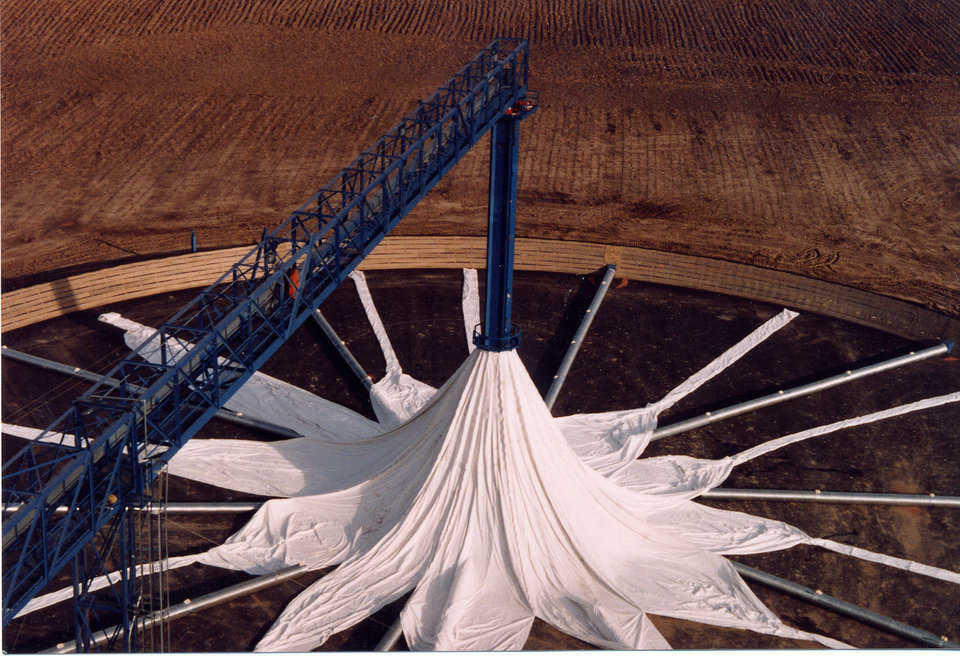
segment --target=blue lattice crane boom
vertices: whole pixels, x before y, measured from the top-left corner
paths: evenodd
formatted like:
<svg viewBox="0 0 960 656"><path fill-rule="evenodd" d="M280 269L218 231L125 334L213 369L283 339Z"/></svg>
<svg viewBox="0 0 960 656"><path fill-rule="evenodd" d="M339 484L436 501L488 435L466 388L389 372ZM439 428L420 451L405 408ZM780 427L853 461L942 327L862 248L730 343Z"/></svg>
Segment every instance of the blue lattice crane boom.
<svg viewBox="0 0 960 656"><path fill-rule="evenodd" d="M140 503L158 472L228 399L283 343L412 208L490 128L511 123L532 108L527 98L528 46L524 39L498 39L487 47L432 96L336 176L218 280L158 329L161 363L149 363L133 352L75 401L70 409L47 429L43 437L54 442L34 441L3 465L3 501L22 504L3 524L3 621L4 625L109 523ZM124 585L134 576L130 557L123 567ZM516 158L514 125L510 152L505 155ZM60 504L70 507L64 516L54 512ZM123 601L117 607L123 615L129 604ZM118 386L105 383L107 377L121 382Z"/></svg>

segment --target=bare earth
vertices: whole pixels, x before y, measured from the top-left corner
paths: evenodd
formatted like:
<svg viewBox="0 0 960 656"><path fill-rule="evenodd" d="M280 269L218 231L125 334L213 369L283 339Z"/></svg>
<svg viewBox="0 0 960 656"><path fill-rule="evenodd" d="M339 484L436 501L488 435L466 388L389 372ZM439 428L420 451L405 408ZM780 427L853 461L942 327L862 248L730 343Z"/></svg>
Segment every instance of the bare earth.
<svg viewBox="0 0 960 656"><path fill-rule="evenodd" d="M528 36L532 42L531 87L541 91L541 112L523 125L519 234L634 245L714 257L805 274L902 298L960 316L960 126L956 110L960 103L960 9L946 2L834 3L660 2L651 7L620 0L597 2L453 3L457 8L438 8L423 0L392 4L389 12L377 2L277 2L271 7L227 2L11 2L2 7L2 233L4 289L82 265L185 249L195 229L201 248L249 243L284 217L497 34ZM474 152L397 229L400 234L483 234L488 157L483 146Z"/></svg>

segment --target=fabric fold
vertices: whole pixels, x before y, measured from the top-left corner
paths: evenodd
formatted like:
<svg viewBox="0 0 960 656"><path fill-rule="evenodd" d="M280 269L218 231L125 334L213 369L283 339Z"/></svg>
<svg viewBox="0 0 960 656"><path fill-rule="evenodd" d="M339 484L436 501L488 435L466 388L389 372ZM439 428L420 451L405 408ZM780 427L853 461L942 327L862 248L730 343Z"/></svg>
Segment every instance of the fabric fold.
<svg viewBox="0 0 960 656"><path fill-rule="evenodd" d="M55 591L34 597L19 611L15 617L21 617L47 607L73 598L73 586L68 586ZM165 571L181 568L199 562L203 555L202 553L171 557L164 562L156 561L150 563L140 564L135 567L135 577L147 575L161 567ZM103 589L120 581L120 571L116 571L96 577L89 582L88 590L92 592Z"/></svg>
<svg viewBox="0 0 960 656"><path fill-rule="evenodd" d="M373 545L349 557L333 572L314 583L289 604L256 647L256 651L306 651L321 645L331 634L349 627L404 594L418 584L437 550L463 530L464 508L468 508L475 489L457 483L468 469L460 463L469 462L476 445L471 440L452 440L448 438L466 418L456 411L446 431L440 451L413 504L398 523ZM434 403L417 417L421 421L429 419L431 412L447 406L457 410L462 399L475 396L477 381L472 366L460 368L468 378L462 395L450 395L445 403ZM470 365L476 360L476 353L465 363Z"/></svg>
<svg viewBox="0 0 960 656"><path fill-rule="evenodd" d="M387 375L401 371L400 364L381 318L375 306L363 272L355 270L348 275L353 281L363 308L384 356Z"/></svg>
<svg viewBox="0 0 960 656"><path fill-rule="evenodd" d="M740 464L788 445L800 442L810 438L865 424L946 404L960 401L960 391L948 394L937 396L879 411L839 421L798 432L766 442L736 454L733 458L736 464Z"/></svg>

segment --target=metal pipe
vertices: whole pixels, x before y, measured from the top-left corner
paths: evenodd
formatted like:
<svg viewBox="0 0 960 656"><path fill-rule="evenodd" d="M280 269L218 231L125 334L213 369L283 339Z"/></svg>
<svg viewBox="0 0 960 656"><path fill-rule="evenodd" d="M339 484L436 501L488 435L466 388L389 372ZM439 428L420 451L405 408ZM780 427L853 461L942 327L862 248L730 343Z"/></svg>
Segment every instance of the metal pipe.
<svg viewBox="0 0 960 656"><path fill-rule="evenodd" d="M164 512L182 514L223 513L239 513L257 511L264 502L253 501L251 502L169 502L162 507L145 506L130 508L134 511L155 513ZM4 504L2 511L5 513L18 511L23 504L17 503ZM61 513L67 513L68 506L58 506L54 512Z"/></svg>
<svg viewBox="0 0 960 656"><path fill-rule="evenodd" d="M97 382L102 382L117 389L121 384L119 380L90 371L19 351L3 345L0 351L2 355L11 359L66 375ZM257 429L284 437L301 437L300 434L288 428L262 420L248 417L242 414L223 408L219 408L214 416L235 424ZM142 391L141 387L128 383L129 387L137 391Z"/></svg>
<svg viewBox="0 0 960 656"><path fill-rule="evenodd" d="M598 309L612 281L616 271L616 264L609 264L599 287L579 326L544 399L548 408L552 408L569 372L573 362L592 323Z"/></svg>
<svg viewBox="0 0 960 656"><path fill-rule="evenodd" d="M304 437L299 433L286 427L274 424L265 420L249 417L241 413L230 410L226 408L219 408L215 414L216 417L235 424L265 431L275 435L291 438L296 437Z"/></svg>
<svg viewBox="0 0 960 656"><path fill-rule="evenodd" d="M161 621L171 621L192 613L214 606L244 595L249 594L293 578L307 571L307 565L295 565L280 570L274 573L261 576L208 594L193 600L188 599L167 609L154 612L137 620L138 629L146 629ZM58 654L72 653L76 651L75 640L64 643L60 643L56 647L40 652ZM117 627L112 627L98 633L91 646L98 647L108 642L108 637L117 632Z"/></svg>
<svg viewBox="0 0 960 656"><path fill-rule="evenodd" d="M184 514L209 513L239 513L257 511L265 502L253 501L251 502L168 502L161 508L147 507L135 509L142 511L154 513L161 512Z"/></svg>
<svg viewBox="0 0 960 656"><path fill-rule="evenodd" d="M90 371L19 351L3 345L0 351L4 357L59 373L95 382L102 381L113 387L117 387L121 384L117 379L99 374ZM141 387L130 385L134 389L139 391Z"/></svg>
<svg viewBox="0 0 960 656"><path fill-rule="evenodd" d="M960 647L960 643L951 642L947 636L940 636L879 614L864 608L825 594L819 590L814 590L793 582L733 561L734 568L746 579L754 581L803 600L853 618L881 629L928 646L943 647L955 649Z"/></svg>
<svg viewBox="0 0 960 656"><path fill-rule="evenodd" d="M383 652L392 650L402 635L402 626L400 618L398 617L374 648L374 651Z"/></svg>
<svg viewBox="0 0 960 656"><path fill-rule="evenodd" d="M842 492L815 490L811 491L789 490L746 489L716 488L701 494L701 498L718 499L753 499L783 501L807 501L833 503L872 504L922 506L930 506L960 508L960 496L938 496L933 493L927 494L901 494L879 493Z"/></svg>
<svg viewBox="0 0 960 656"><path fill-rule="evenodd" d="M335 348L368 392L373 386L372 378L368 375L360 364L349 350L344 342L325 318L319 309L316 309L313 314L313 318L329 339Z"/></svg>
<svg viewBox="0 0 960 656"><path fill-rule="evenodd" d="M934 493L922 494L876 493L847 492L814 490L810 491L792 490L714 488L701 494L701 498L706 498L718 500L752 499L774 501L792 501L833 503L868 504L960 508L960 496L942 496ZM226 513L240 513L257 511L264 502L256 501L240 502L168 502L165 507L165 512L180 514ZM6 513L18 511L22 504L11 503L3 506L2 512ZM145 512L159 512L158 509L148 506L131 510ZM54 512L67 513L67 506L58 506Z"/></svg>
<svg viewBox="0 0 960 656"><path fill-rule="evenodd" d="M657 440L751 411L802 396L827 389L874 374L948 353L951 347L949 343L942 344L853 370L818 381L786 390L781 390L775 393L718 410L708 412L700 416L658 428L654 432L651 440Z"/></svg>

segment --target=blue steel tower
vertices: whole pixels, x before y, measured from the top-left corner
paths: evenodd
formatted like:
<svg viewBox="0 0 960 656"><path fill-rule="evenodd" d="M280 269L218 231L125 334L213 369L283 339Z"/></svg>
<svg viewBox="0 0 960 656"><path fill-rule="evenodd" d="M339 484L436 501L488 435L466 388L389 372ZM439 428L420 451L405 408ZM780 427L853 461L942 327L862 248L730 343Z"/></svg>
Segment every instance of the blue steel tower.
<svg viewBox="0 0 960 656"><path fill-rule="evenodd" d="M512 295L518 164L519 160L518 123L536 110L535 94L530 94L521 99L498 119L491 130L488 234L486 268L486 299L483 331L474 333L474 342L481 349L492 351L504 351L516 348L520 340L520 331L511 326Z"/></svg>

